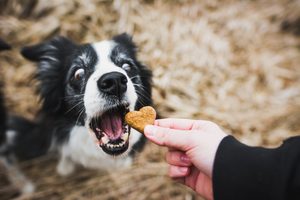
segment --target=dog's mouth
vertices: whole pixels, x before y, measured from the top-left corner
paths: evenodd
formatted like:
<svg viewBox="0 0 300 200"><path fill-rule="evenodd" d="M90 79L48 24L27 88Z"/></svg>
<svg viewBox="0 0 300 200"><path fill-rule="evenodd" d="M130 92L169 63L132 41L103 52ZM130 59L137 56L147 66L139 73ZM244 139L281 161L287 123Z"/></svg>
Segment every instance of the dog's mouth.
<svg viewBox="0 0 300 200"><path fill-rule="evenodd" d="M99 145L103 151L110 155L116 156L122 154L128 149L129 143L130 127L126 124L124 119L127 112L129 112L129 105L127 104L112 107L107 110L102 114L98 116L93 117L89 123L89 127L94 133L99 143Z"/></svg>

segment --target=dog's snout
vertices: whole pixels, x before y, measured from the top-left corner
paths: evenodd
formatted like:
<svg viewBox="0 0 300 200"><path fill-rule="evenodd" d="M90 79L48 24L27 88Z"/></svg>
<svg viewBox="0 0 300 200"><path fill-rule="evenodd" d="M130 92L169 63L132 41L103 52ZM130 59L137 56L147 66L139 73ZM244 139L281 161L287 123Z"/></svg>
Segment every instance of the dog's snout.
<svg viewBox="0 0 300 200"><path fill-rule="evenodd" d="M100 91L105 93L109 95L114 95L118 97L122 97L120 96L125 93L127 89L127 78L124 74L117 72L112 72L105 74L98 80L97 84Z"/></svg>

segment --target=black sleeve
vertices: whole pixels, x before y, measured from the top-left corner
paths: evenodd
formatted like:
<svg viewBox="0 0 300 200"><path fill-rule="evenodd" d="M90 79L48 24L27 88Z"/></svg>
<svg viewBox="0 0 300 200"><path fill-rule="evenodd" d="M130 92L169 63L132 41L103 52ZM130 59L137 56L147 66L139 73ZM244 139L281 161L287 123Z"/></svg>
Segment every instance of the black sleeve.
<svg viewBox="0 0 300 200"><path fill-rule="evenodd" d="M214 200L287 200L291 199L296 200L300 200L300 136L291 138L287 140L279 147L274 149L270 149L259 147L251 147L241 143L231 136L227 136L222 141L219 146L217 151L213 169L213 182Z"/></svg>

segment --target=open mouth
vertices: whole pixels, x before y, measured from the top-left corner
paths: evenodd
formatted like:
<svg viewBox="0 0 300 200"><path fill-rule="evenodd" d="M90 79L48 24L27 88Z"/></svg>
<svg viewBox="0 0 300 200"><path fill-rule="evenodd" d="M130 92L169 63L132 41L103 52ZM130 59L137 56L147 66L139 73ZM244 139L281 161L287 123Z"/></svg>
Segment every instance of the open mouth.
<svg viewBox="0 0 300 200"><path fill-rule="evenodd" d="M120 106L113 107L105 111L102 115L93 117L89 123L89 127L94 133L97 139L102 150L108 154L115 156L119 155L123 153L128 149L129 143L130 127L126 124L124 119L127 112L129 112L129 104L119 105Z"/></svg>

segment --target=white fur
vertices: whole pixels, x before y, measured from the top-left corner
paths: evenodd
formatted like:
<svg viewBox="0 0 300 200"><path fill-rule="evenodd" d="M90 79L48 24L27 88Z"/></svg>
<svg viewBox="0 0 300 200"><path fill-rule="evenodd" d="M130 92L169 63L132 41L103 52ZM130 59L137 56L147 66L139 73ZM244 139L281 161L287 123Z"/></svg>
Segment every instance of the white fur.
<svg viewBox="0 0 300 200"><path fill-rule="evenodd" d="M0 147L0 152L5 151L9 146L14 144L14 142L17 132L12 130L9 130L5 132L6 138L6 142L1 146Z"/></svg>
<svg viewBox="0 0 300 200"><path fill-rule="evenodd" d="M58 173L62 175L68 175L74 171L74 164L78 164L83 166L87 168L95 169L110 170L116 169L121 167L125 168L130 166L132 162L132 158L127 156L121 157L123 156L114 157L110 156L104 152L102 150L94 141L92 136L89 133L86 127L82 126L74 126L70 133L70 139L62 146L61 151L61 158L57 167ZM130 143L134 144L141 136L141 134L135 131L133 131L130 139ZM128 152L129 150L132 148L128 148Z"/></svg>
<svg viewBox="0 0 300 200"><path fill-rule="evenodd" d="M132 156L127 156L130 151L132 151L132 147L142 136L140 133L133 129L131 129L129 139L129 146L126 152L121 155L114 157L109 155L102 150L99 146L94 133L89 133L88 123L86 126L74 126L70 131L68 140L61 144L59 149L60 155L60 159L57 168L57 172L61 175L66 176L72 173L75 169L76 165L80 165L87 168L96 169L108 170L123 169L131 166L132 160ZM102 114L106 106L107 101L100 92L98 87L97 82L104 74L112 72L119 72L126 76L127 80L127 89L124 95L124 101L128 101L130 105L128 109L134 110L138 97L133 84L124 69L114 64L110 57L111 52L116 45L116 43L112 41L103 41L92 45L96 52L98 57L98 63L96 63L95 70L87 82L84 97L84 104L87 116L87 120L97 115ZM0 158L0 160L8 168L12 169L8 171L12 182L20 182L20 188L23 193L30 193L34 191L34 186L18 169L17 165L11 167L7 161ZM16 131L8 130L6 133L6 144L0 147L0 152L5 151L8 146L14 144L17 133ZM40 63L40 72L43 71L48 72L50 66L48 61L55 62L60 61L53 57L45 55ZM49 151L56 149L58 144L56 140L52 139ZM85 61L90 58L84 52L80 57L80 59ZM53 46L49 46L53 50L57 50L57 47ZM125 54L120 54L119 57L125 57Z"/></svg>
<svg viewBox="0 0 300 200"><path fill-rule="evenodd" d="M5 132L6 136L6 144L8 145L12 145L14 143L14 139L15 139L17 133L15 132L17 131L9 130Z"/></svg>
<svg viewBox="0 0 300 200"><path fill-rule="evenodd" d="M87 168L109 170L128 167L132 164L132 158L128 156L123 156L113 157L105 153L98 145L94 134L89 132L87 123L86 127L82 126L76 126L71 130L69 140L61 148L61 158L57 167L58 173L65 176L71 174L75 168L75 164L81 165ZM102 41L93 45L93 47L97 53L98 59L98 63L96 63L95 70L88 80L86 87L84 98L84 104L87 116L88 119L102 113L105 108L107 101L100 92L98 87L97 82L104 74L112 72L118 72L124 74L127 78L128 81L127 86L127 90L125 94L125 98L130 104L130 110L134 110L134 107L138 98L132 82L123 69L115 65L110 58L111 51L112 51L116 44L112 41ZM132 146L141 138L141 134L132 128L129 140L129 149L122 155L125 155L132 150Z"/></svg>
<svg viewBox="0 0 300 200"><path fill-rule="evenodd" d="M35 189L35 187L33 183L22 173L16 164L13 165L8 162L6 158L4 158L0 157L0 164L2 164L6 169L7 176L13 185L17 187L24 195L32 193ZM13 156L11 159L15 160L15 158Z"/></svg>
<svg viewBox="0 0 300 200"><path fill-rule="evenodd" d="M136 103L138 97L136 93L132 82L123 69L117 66L111 61L110 56L112 50L116 44L112 41L103 41L95 44L93 46L98 56L98 63L96 64L94 73L90 77L87 83L84 98L84 103L86 110L87 118L92 117L98 114L101 114L105 106L106 101L103 97L98 88L97 83L101 76L107 73L114 72L118 72L124 74L127 78L128 82L127 83L127 90L125 95L125 99L130 103L130 110L133 110Z"/></svg>
<svg viewBox="0 0 300 200"><path fill-rule="evenodd" d="M18 188L19 188L23 195L24 194L28 194L32 193L35 189L35 187L30 180L25 177L19 169L17 165L18 164L13 165L8 162L6 158L2 157L0 158L0 162L7 170L7 176L14 185ZM12 130L9 130L5 132L6 136L6 141L4 145L0 147L0 152L3 151L11 145L15 144L14 143L15 138L17 134L17 132ZM14 157L9 158L15 160L15 157Z"/></svg>

